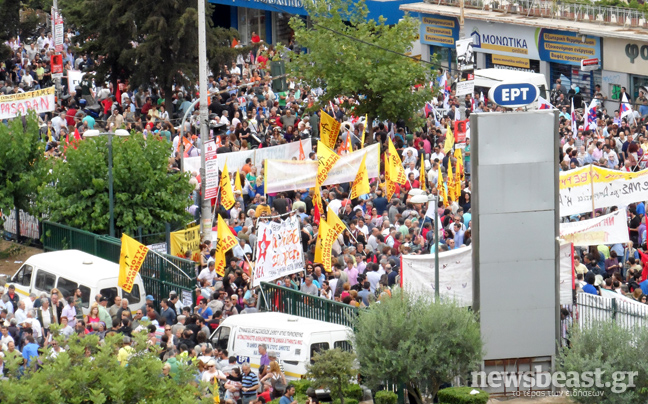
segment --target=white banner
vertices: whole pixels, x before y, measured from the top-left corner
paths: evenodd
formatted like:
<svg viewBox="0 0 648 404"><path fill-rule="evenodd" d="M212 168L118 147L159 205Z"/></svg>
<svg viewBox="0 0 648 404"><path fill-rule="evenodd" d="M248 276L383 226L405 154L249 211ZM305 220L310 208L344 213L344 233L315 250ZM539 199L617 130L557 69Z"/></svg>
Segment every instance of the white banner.
<svg viewBox="0 0 648 404"><path fill-rule="evenodd" d="M256 262L252 281L254 286L258 286L262 282L267 282L304 270L303 254L301 240L301 233L298 220L294 216L279 223L273 221L265 223L260 221L258 224L256 254Z"/></svg>
<svg viewBox="0 0 648 404"><path fill-rule="evenodd" d="M316 161L290 161L268 160L265 173L266 179L266 193L272 193L300 189L310 188L315 186L315 182L318 164ZM363 156L367 153L366 166L369 179L379 177L380 151L379 144L375 144L343 156L338 161L329 172L328 178L324 181L324 185L336 184L349 182L353 182L360 166Z"/></svg>
<svg viewBox="0 0 648 404"><path fill-rule="evenodd" d="M572 243L576 246L585 246L605 244L615 244L629 242L629 233L626 214L625 211L616 211L612 213L592 219L569 223L560 223L560 236L565 242Z"/></svg>
<svg viewBox="0 0 648 404"><path fill-rule="evenodd" d="M35 111L37 114L54 111L55 105L55 87L50 87L45 89L9 95L4 95L0 96L0 120L13 118L19 115L26 115L28 111Z"/></svg>
<svg viewBox="0 0 648 404"><path fill-rule="evenodd" d="M565 244L561 244L559 252L560 266L559 265L560 277L559 275L560 283L559 288L560 304L573 304L573 293L572 291L574 283L573 272L573 251L571 243L567 243Z"/></svg>
<svg viewBox="0 0 648 404"><path fill-rule="evenodd" d="M308 347L304 341L304 332L300 331L281 330L254 326L256 327L240 327L236 334L236 355L244 357L255 358L260 357L258 350L258 346L262 344L265 345L267 350L276 352L280 360L298 361L303 360L306 356Z"/></svg>
<svg viewBox="0 0 648 404"><path fill-rule="evenodd" d="M75 88L77 87L75 86L80 86L83 78L83 72L78 70L69 70L67 71L68 83L68 90L70 94L74 93L76 92Z"/></svg>
<svg viewBox="0 0 648 404"><path fill-rule="evenodd" d="M473 281L472 270L472 248L468 246L453 250L439 253L439 278L440 296L444 299L455 299L461 306L472 306ZM428 294L430 298L434 296L435 279L434 268L434 253L424 255L402 255L402 270L401 275L403 288L410 291ZM559 278L560 284L560 304L572 304L572 255L571 244L565 244L560 247L560 274Z"/></svg>
<svg viewBox="0 0 648 404"><path fill-rule="evenodd" d="M223 168L227 160L228 170L232 174L243 167L247 158L252 159L252 165L257 166L259 170L256 172L261 173L261 165L263 160L290 160L294 157L299 158L299 142L293 142L282 145L252 150L247 150L221 154L218 160L218 165L219 173ZM189 157L184 159L184 172L200 172L200 157ZM312 151L312 143L310 138L301 141L304 152L307 158L310 151Z"/></svg>
<svg viewBox="0 0 648 404"><path fill-rule="evenodd" d="M472 306L473 299L472 270L472 248L468 246L453 250L439 253L439 294L442 299L455 299L461 306ZM402 255L402 270L401 275L403 288L410 291L428 294L432 298L435 294L435 276L434 254L425 255Z"/></svg>
<svg viewBox="0 0 648 404"><path fill-rule="evenodd" d="M632 203L648 200L648 169L636 172L624 172L595 166L590 169L589 165L584 167L560 173L559 191L560 215L565 216L592 212L593 208L605 208L615 206L626 206ZM594 187L594 191L592 194L592 182ZM592 195L594 200L592 205Z"/></svg>

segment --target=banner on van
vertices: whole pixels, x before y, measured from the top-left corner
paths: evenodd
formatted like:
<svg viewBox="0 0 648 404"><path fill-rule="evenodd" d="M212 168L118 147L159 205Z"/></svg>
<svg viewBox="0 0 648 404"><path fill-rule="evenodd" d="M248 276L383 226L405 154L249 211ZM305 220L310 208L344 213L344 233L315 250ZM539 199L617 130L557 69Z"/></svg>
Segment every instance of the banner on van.
<svg viewBox="0 0 648 404"><path fill-rule="evenodd" d="M119 264L120 270L118 280L118 286L128 293L131 293L136 277L140 269L149 250L147 247L123 233L121 240L121 248Z"/></svg>
<svg viewBox="0 0 648 404"><path fill-rule="evenodd" d="M279 223L275 222L264 223L262 222L258 223L257 240L257 253L256 262L253 279L253 286L257 286L262 282L269 282L278 278L304 270L303 259L303 254L301 240L301 233L298 221L295 216Z"/></svg>
<svg viewBox="0 0 648 404"><path fill-rule="evenodd" d="M199 226L195 226L190 228L170 233L171 249L170 247L171 255L184 258L187 251L192 251L192 261L194 257L198 258L200 253L199 249L200 241Z"/></svg>
<svg viewBox="0 0 648 404"><path fill-rule="evenodd" d="M279 330L256 327L240 327L236 335L236 348L237 354L250 357L259 356L258 351L258 346L262 344L266 345L267 350L276 352L280 360L298 361L307 355L304 344L304 333L299 331L283 330Z"/></svg>

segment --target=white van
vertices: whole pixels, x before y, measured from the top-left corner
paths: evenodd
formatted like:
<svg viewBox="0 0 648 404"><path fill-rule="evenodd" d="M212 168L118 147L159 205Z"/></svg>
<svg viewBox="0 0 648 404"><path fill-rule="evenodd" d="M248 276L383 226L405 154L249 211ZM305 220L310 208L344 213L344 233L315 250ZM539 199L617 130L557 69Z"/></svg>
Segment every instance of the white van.
<svg viewBox="0 0 648 404"><path fill-rule="evenodd" d="M145 292L142 280L138 273L131 293L127 293L118 287L119 265L109 261L78 250L64 250L60 251L50 252L35 255L29 258L13 276L6 280L5 289L10 284L14 285L17 293L23 295L22 299L26 299L31 292L39 296L44 292L49 295L51 289L56 288L60 290L64 299L72 295L77 287L82 290L83 314L89 314L89 307L98 293L108 298L108 307L112 306L115 297L119 296L128 300L131 312L141 308L145 301Z"/></svg>
<svg viewBox="0 0 648 404"><path fill-rule="evenodd" d="M475 85L476 92L478 87L486 96L489 89L503 82L516 83L528 83L533 84L539 88L539 96L545 99L549 100L549 94L547 90L547 81L544 74L513 70L503 69L492 68L488 69L479 69L474 71ZM529 109L535 109L538 105L537 104Z"/></svg>
<svg viewBox="0 0 648 404"><path fill-rule="evenodd" d="M257 313L236 315L226 318L212 334L210 339L215 348L227 349L229 356L236 356L239 364L249 363L253 369L259 369L261 356L258 351L259 344L265 344L268 351L275 351L279 360L283 365L286 377L290 379L299 379L307 373L307 367L315 353L324 350L338 348L346 350L352 350L351 338L353 332L350 327L274 312Z"/></svg>

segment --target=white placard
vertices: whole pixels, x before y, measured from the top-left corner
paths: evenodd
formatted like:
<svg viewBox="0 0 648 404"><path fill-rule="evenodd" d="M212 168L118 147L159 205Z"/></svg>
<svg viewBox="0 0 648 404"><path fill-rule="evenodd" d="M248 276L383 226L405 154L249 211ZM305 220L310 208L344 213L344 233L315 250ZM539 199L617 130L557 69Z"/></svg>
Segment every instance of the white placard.
<svg viewBox="0 0 648 404"><path fill-rule="evenodd" d="M303 254L301 240L301 233L298 220L294 217L278 222L258 222L257 236L256 261L252 282L254 287L258 285L262 282L269 282L278 278L304 270Z"/></svg>
<svg viewBox="0 0 648 404"><path fill-rule="evenodd" d="M0 96L0 120L9 119L21 115L26 115L29 111L33 111L39 114L54 111L55 105L55 87L50 87L44 89L21 93Z"/></svg>
<svg viewBox="0 0 648 404"><path fill-rule="evenodd" d="M83 72L82 72L78 70L69 70L67 71L68 83L68 90L70 94L75 93L75 90L76 86L80 86L83 78Z"/></svg>
<svg viewBox="0 0 648 404"><path fill-rule="evenodd" d="M475 82L474 80L468 80L464 81L460 81L456 83L456 95L458 96L462 96L475 93L474 92L474 88Z"/></svg>
<svg viewBox="0 0 648 404"><path fill-rule="evenodd" d="M205 199L211 199L216 198L219 182L219 176L218 159L216 153L216 146L214 140L205 143L205 192Z"/></svg>

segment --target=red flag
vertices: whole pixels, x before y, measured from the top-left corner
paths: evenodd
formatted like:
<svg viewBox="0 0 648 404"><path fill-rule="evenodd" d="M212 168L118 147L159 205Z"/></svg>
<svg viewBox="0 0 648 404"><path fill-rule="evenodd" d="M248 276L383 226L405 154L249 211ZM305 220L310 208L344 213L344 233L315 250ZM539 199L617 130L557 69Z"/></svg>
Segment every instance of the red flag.
<svg viewBox="0 0 648 404"><path fill-rule="evenodd" d="M306 159L304 151L302 142L300 140L299 143L299 160L304 160Z"/></svg>
<svg viewBox="0 0 648 404"><path fill-rule="evenodd" d="M313 223L317 224L319 225L321 217L320 215L321 215L319 211L318 204L316 203L314 203L313 214Z"/></svg>
<svg viewBox="0 0 648 404"><path fill-rule="evenodd" d="M239 44L238 40L235 38L233 38L232 42L231 47L234 48Z"/></svg>
<svg viewBox="0 0 648 404"><path fill-rule="evenodd" d="M120 105L121 105L121 85L118 79L117 86L117 87L115 91L116 98L116 102Z"/></svg>

